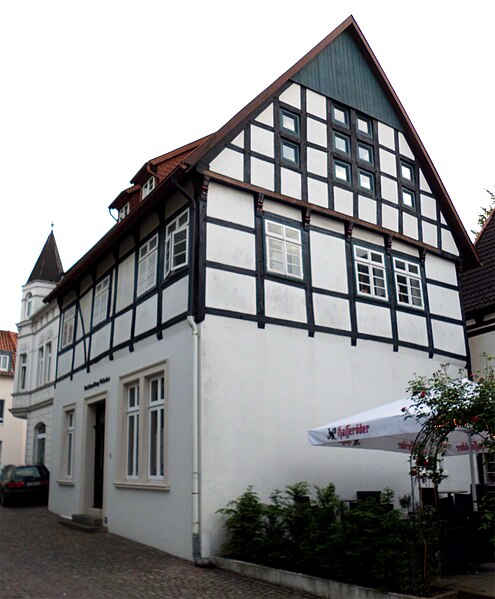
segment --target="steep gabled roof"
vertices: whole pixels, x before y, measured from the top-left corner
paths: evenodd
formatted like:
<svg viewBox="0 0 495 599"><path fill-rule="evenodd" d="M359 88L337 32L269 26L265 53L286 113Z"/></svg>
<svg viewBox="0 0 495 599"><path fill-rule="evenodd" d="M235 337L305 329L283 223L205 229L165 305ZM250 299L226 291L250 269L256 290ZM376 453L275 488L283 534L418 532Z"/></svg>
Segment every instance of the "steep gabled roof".
<svg viewBox="0 0 495 599"><path fill-rule="evenodd" d="M53 232L52 230L47 239L35 265L27 281L27 283L37 280L43 281L58 282L64 273L62 264Z"/></svg>
<svg viewBox="0 0 495 599"><path fill-rule="evenodd" d="M435 168L399 99L354 19L351 15L339 26L300 60L246 106L215 133L149 161L136 174L130 182L141 184L154 173L158 174L158 183L145 199L139 202L127 217L115 226L84 256L71 268L54 291L46 297L44 301L50 301L70 286L71 282L83 273L86 267L105 252L129 230L150 209L157 203L164 193L174 188L174 181L180 179L187 173L197 169L201 172L208 158L214 152L223 148L226 142L241 130L247 119L276 97L278 93L292 81L297 81L298 74L343 34L353 39L358 46L370 70L378 80L380 92L386 99L394 114L398 128L402 129L407 138L413 152L420 161L424 173L441 205L443 215L450 226L463 258L467 264L474 265L479 263L478 256ZM125 191L114 200L111 207L121 206Z"/></svg>
<svg viewBox="0 0 495 599"><path fill-rule="evenodd" d="M455 239L459 246L464 259L472 265L478 264L479 260L473 245L433 164L404 108L391 84L352 15L338 27L231 119L216 133L211 136L185 159L185 163L191 167L196 166L210 150L221 144L226 137L231 135L248 117L265 103L276 96L280 88L292 80L296 82L302 71L344 33L351 36L362 52L364 58L380 84L381 91L386 96L394 110L414 153L420 160L427 179L432 185L440 202L444 216L450 226Z"/></svg>
<svg viewBox="0 0 495 599"><path fill-rule="evenodd" d="M477 267L462 274L462 285L464 309L468 317L472 317L484 311L495 311L495 209L493 209L476 239L475 246L481 260L481 264Z"/></svg>
<svg viewBox="0 0 495 599"><path fill-rule="evenodd" d="M17 345L17 333L10 331L0 330L0 351L7 352L11 352L11 366L9 371L0 371L0 376L13 376L15 369L15 361Z"/></svg>

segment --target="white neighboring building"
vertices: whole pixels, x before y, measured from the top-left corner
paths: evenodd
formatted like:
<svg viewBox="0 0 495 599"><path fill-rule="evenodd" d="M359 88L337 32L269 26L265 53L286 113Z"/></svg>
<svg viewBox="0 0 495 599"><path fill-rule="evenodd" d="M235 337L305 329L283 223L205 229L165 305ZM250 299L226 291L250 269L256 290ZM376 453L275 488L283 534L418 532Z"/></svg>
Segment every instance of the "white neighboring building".
<svg viewBox="0 0 495 599"><path fill-rule="evenodd" d="M25 463L44 463L50 470L51 462L51 435L54 393L55 365L58 343L59 309L56 301L46 304L44 299L64 274L53 231L51 232L29 277L23 288L21 319L18 325L17 369L14 388L12 413L17 417L27 421L26 434Z"/></svg>
<svg viewBox="0 0 495 599"><path fill-rule="evenodd" d="M341 497L352 497L356 491L392 487L399 496L410 491L407 460L403 455L310 447L305 438L308 428L402 397L413 374L429 375L447 361L462 369L468 362L465 326L459 293L458 270L463 263L477 263L477 255L416 132L352 16L213 135L147 162L111 206L119 211L119 223L67 272L47 300L62 307L55 391L50 509L61 515L87 514L102 518L110 531L190 559L207 558L218 551L222 538L221 517L215 512L253 483L263 498L275 489L300 480L321 485L334 482ZM451 472L451 487L468 484L468 470L458 462Z"/></svg>
<svg viewBox="0 0 495 599"><path fill-rule="evenodd" d="M0 330L0 465L13 464L22 464L24 459L25 435L25 423L14 418L11 413L12 401L12 396L16 359L17 334L14 332Z"/></svg>

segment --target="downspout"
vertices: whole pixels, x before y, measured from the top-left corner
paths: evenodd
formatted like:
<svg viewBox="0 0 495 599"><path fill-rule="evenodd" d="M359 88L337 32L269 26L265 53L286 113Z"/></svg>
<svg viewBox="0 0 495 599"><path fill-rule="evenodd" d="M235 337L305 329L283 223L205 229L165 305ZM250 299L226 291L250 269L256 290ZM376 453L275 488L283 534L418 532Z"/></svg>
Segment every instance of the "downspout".
<svg viewBox="0 0 495 599"><path fill-rule="evenodd" d="M193 359L192 378L193 388L192 433L192 549L194 564L201 567L206 567L211 566L211 560L201 557L200 516L200 497L199 474L199 425L200 391L198 378L199 348L199 330L193 316L189 315L187 321L192 331L193 351Z"/></svg>

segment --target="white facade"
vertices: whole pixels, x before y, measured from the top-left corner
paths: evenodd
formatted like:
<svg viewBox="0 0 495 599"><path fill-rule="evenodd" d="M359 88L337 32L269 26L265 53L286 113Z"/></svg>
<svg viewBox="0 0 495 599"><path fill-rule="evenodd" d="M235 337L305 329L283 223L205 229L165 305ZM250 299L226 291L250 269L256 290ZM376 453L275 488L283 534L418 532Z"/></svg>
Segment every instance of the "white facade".
<svg viewBox="0 0 495 599"><path fill-rule="evenodd" d="M52 419L54 396L55 369L58 343L59 309L57 303L43 304L43 298L55 287L54 283L43 281L33 281L23 287L23 298L21 312L21 320L18 325L17 365L14 386L13 414L19 419L25 419L25 448L22 459L26 464L43 462L50 471L52 448ZM28 310L28 301L32 302Z"/></svg>
<svg viewBox="0 0 495 599"><path fill-rule="evenodd" d="M21 464L24 460L25 437L26 423L15 418L10 411L12 404L13 377L0 376L0 399L3 405L3 412L0 422L0 465L13 464Z"/></svg>
<svg viewBox="0 0 495 599"><path fill-rule="evenodd" d="M468 236L455 224L452 208L405 115L398 120L396 108L386 105L378 115L290 78L240 115L227 132L193 148L173 177L166 177L75 266L47 299L62 304L56 373L49 509L65 516L82 513L101 517L109 530L189 559L210 556L218 552L223 534L218 510L252 484L265 500L272 490L302 480L323 486L333 481L341 498L352 498L356 490L394 489L397 497L411 490L405 456L369 451L337 450L309 447L305 433L322 423L403 397L414 375L429 376L445 362L462 369L468 361L465 326L459 298L458 267L463 259L472 259ZM452 487L468 485L468 464L447 465Z"/></svg>

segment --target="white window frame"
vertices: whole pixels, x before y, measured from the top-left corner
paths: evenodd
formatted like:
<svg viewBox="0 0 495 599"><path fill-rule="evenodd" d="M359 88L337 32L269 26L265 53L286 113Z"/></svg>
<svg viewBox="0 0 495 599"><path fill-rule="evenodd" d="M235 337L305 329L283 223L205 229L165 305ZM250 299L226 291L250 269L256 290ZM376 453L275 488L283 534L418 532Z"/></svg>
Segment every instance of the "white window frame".
<svg viewBox="0 0 495 599"><path fill-rule="evenodd" d="M139 450L140 436L139 432L140 422L140 400L139 393L140 389L138 381L125 386L126 408L126 450L125 454L126 462L126 479L130 480L134 480L138 479L139 471ZM131 406L131 396L133 399L133 403Z"/></svg>
<svg viewBox="0 0 495 599"><path fill-rule="evenodd" d="M61 336L61 350L68 346L72 344L74 340L76 307L74 304L70 308L66 309L63 313L63 320Z"/></svg>
<svg viewBox="0 0 495 599"><path fill-rule="evenodd" d="M148 382L148 404L147 408L148 412L148 476L149 480L163 480L165 473L164 450L165 436L165 410L164 406L165 402L165 379L163 373L157 376L150 378ZM156 397L153 392L156 383Z"/></svg>
<svg viewBox="0 0 495 599"><path fill-rule="evenodd" d="M384 254L380 251L357 245L354 248L354 261L357 293L359 296L376 299L382 301L388 301L387 278L386 267ZM383 281L383 285L379 284L380 279Z"/></svg>
<svg viewBox="0 0 495 599"><path fill-rule="evenodd" d="M155 286L156 282L156 277L158 253L158 234L156 234L139 248L137 275L137 296L139 296Z"/></svg>
<svg viewBox="0 0 495 599"><path fill-rule="evenodd" d="M19 380L18 382L19 390L25 390L27 381L27 353L21 353L19 356Z"/></svg>
<svg viewBox="0 0 495 599"><path fill-rule="evenodd" d="M152 176L143 184L142 189L142 199L143 199L155 188L156 182L156 177Z"/></svg>
<svg viewBox="0 0 495 599"><path fill-rule="evenodd" d="M174 272L188 265L189 255L189 210L185 210L166 226L165 231L165 277Z"/></svg>
<svg viewBox="0 0 495 599"><path fill-rule="evenodd" d="M45 354L44 358L45 362L44 381L46 383L50 381L51 374L52 354L52 344L50 340L45 346Z"/></svg>
<svg viewBox="0 0 495 599"><path fill-rule="evenodd" d="M64 460L63 464L64 468L63 479L68 480L72 480L74 471L74 450L75 428L75 408L72 408L64 410L64 432L65 436L64 443Z"/></svg>
<svg viewBox="0 0 495 599"><path fill-rule="evenodd" d="M127 202L119 211L118 222L122 221L129 213L130 211L130 202Z"/></svg>
<svg viewBox="0 0 495 599"><path fill-rule="evenodd" d="M32 312L32 303L33 297L31 293L28 293L26 296L26 317L30 317Z"/></svg>
<svg viewBox="0 0 495 599"><path fill-rule="evenodd" d="M397 301L398 305L405 306L420 310L424 310L424 298L421 271L419 264L401 258L393 257L395 285ZM412 293L415 289L419 294ZM400 263L404 264L404 267L400 266ZM419 303L414 302L415 298Z"/></svg>
<svg viewBox="0 0 495 599"><path fill-rule="evenodd" d="M119 478L114 484L118 487L143 487L160 490L168 490L168 368L167 362L162 362L140 371L131 373L121 378L121 432L119 460ZM135 388L134 397L138 397L138 402L130 402L129 390ZM133 441L129 442L131 433Z"/></svg>
<svg viewBox="0 0 495 599"><path fill-rule="evenodd" d="M302 254L301 230L272 220L265 220L266 272L301 280L304 276ZM297 266L298 272L294 270Z"/></svg>
<svg viewBox="0 0 495 599"><path fill-rule="evenodd" d="M39 347L38 352L37 378L37 386L39 386L43 385L44 381L44 371L45 367L44 356L44 347L43 345Z"/></svg>
<svg viewBox="0 0 495 599"><path fill-rule="evenodd" d="M0 371L7 372L9 368L9 364L10 360L9 359L9 355L5 354L1 354L3 355L0 355Z"/></svg>
<svg viewBox="0 0 495 599"><path fill-rule="evenodd" d="M104 321L108 318L108 302L110 290L110 275L108 275L97 284L94 289L93 308L92 325L94 326Z"/></svg>
<svg viewBox="0 0 495 599"><path fill-rule="evenodd" d="M34 439L33 448L33 464L43 463L44 465L46 454L45 456L46 446L46 424L43 422L39 422L34 428L33 435ZM43 447L43 460L39 460L40 452L40 448L41 444ZM42 432L40 432L41 427L44 427Z"/></svg>

